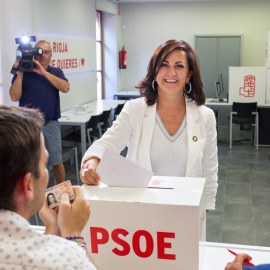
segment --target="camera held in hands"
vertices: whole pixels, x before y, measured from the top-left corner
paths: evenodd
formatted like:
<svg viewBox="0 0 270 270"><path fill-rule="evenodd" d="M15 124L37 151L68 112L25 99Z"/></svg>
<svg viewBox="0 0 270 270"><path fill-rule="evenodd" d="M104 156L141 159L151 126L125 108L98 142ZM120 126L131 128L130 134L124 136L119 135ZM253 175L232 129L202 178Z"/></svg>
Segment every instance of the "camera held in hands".
<svg viewBox="0 0 270 270"><path fill-rule="evenodd" d="M34 66L35 65L33 61L32 60L35 54L36 55L42 55L43 51L42 48L33 48L31 42L36 42L36 37L34 36L23 35L21 38L15 38L16 45L17 44L19 44L16 54L16 59L19 60L19 64L17 68L16 69L13 65L11 72L11 73L15 75L16 71L28 72L33 72Z"/></svg>

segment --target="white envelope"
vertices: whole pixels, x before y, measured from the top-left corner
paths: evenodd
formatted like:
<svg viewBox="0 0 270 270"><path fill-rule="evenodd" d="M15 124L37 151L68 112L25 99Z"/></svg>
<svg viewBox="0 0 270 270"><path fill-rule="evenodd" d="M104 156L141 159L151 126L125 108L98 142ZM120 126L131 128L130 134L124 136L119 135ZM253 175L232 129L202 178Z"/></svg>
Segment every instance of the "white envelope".
<svg viewBox="0 0 270 270"><path fill-rule="evenodd" d="M146 188L148 185L153 175L153 173L132 162L120 155L115 153L112 151L107 149L104 153L102 158L96 171L101 178L101 182L109 186L113 187L129 187Z"/></svg>

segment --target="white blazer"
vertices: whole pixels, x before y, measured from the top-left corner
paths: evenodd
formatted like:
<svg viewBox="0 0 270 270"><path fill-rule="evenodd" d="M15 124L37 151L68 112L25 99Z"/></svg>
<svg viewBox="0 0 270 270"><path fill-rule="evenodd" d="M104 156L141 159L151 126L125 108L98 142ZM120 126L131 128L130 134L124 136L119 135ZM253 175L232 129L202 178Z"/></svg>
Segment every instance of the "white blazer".
<svg viewBox="0 0 270 270"><path fill-rule="evenodd" d="M156 104L149 106L146 103L144 97L127 102L111 128L109 128L102 138L94 142L86 152L82 160L82 164L91 157L102 158L104 151L108 148L119 154L128 145L127 158L132 161L145 168L152 171L150 155L150 148L155 122L156 108ZM215 201L217 189L217 173L218 169L217 148L217 141L216 122L214 112L206 106L198 106L191 100L186 97L187 133L188 151L187 160L186 177L201 177L206 178L206 209L215 209Z"/></svg>

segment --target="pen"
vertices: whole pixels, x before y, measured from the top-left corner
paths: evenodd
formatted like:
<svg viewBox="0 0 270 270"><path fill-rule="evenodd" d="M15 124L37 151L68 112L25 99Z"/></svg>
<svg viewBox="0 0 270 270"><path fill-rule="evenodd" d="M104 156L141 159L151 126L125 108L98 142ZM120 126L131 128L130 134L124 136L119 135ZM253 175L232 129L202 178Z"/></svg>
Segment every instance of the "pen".
<svg viewBox="0 0 270 270"><path fill-rule="evenodd" d="M251 266L256 266L254 264L249 261L250 260L245 259L244 262L245 262ZM236 256L237 255L239 255L233 251L229 249L227 249L229 252Z"/></svg>
<svg viewBox="0 0 270 270"><path fill-rule="evenodd" d="M88 170L89 169L82 169L82 172L81 173L84 178L85 174Z"/></svg>

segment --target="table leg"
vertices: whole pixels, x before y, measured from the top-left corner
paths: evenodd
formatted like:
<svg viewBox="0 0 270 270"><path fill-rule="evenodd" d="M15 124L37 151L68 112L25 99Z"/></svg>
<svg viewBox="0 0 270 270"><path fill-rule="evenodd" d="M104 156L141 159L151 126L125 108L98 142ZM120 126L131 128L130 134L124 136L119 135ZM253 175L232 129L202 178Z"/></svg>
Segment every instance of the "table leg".
<svg viewBox="0 0 270 270"><path fill-rule="evenodd" d="M81 123L81 148L82 158L83 156L86 151L86 127L84 122L82 125Z"/></svg>

